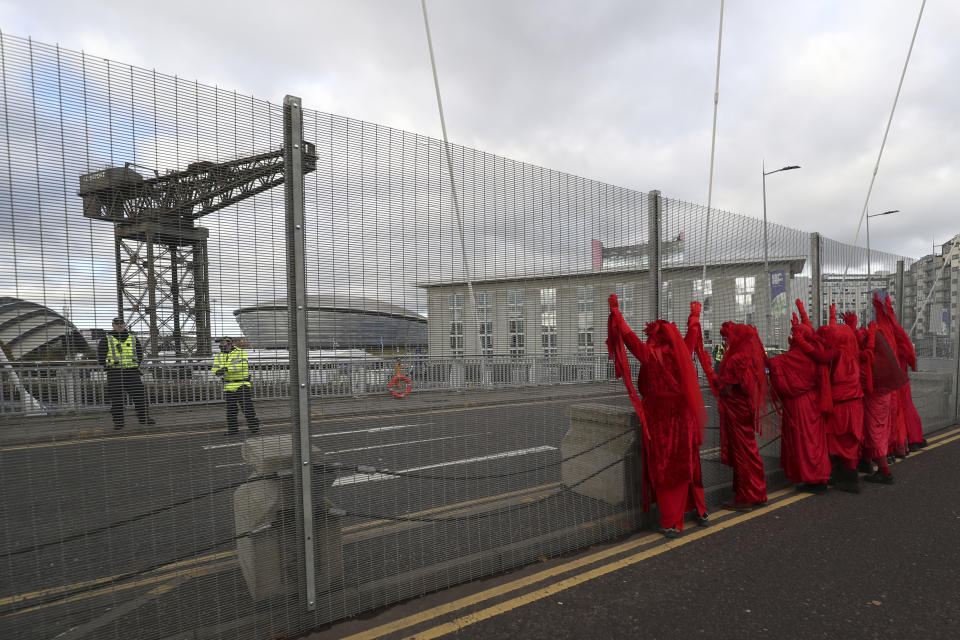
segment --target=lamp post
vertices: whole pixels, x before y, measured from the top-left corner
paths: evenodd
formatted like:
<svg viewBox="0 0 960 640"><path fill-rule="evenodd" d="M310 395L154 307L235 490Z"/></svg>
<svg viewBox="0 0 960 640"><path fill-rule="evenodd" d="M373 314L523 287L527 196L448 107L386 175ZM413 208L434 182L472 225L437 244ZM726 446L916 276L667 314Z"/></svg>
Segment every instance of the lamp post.
<svg viewBox="0 0 960 640"><path fill-rule="evenodd" d="M769 264L768 241L768 232L766 198L765 180L766 176L778 172L802 168L797 165L785 166L779 169L768 172L765 171L765 162L762 162L763 205L763 206L763 229L764 251L764 268L765 286L767 294L766 315L765 313L766 325L766 336L767 342L769 342L771 333L771 320L772 290Z"/></svg>
<svg viewBox="0 0 960 640"><path fill-rule="evenodd" d="M871 261L870 244L870 240L869 219L875 217L896 213L900 210L889 210L884 212L875 214L868 214L866 217L866 239L868 255L867 256L867 262L868 274L867 272L868 287L872 287Z"/></svg>

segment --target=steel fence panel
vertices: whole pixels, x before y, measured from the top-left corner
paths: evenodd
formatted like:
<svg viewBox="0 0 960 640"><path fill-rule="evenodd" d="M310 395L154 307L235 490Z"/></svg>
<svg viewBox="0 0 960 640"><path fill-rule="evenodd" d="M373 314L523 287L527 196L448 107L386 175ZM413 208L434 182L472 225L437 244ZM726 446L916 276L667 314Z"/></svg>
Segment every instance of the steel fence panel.
<svg viewBox="0 0 960 640"><path fill-rule="evenodd" d="M637 334L659 316L683 328L693 299L701 302L705 347L717 357L726 320L756 325L771 356L787 348L795 299L824 319L832 302L869 320L872 291L902 292L903 325L913 329L920 370L912 375L914 396L928 431L952 423L957 413L956 252L952 244L920 260L867 250L779 224L773 205L766 220L623 188L454 144L423 135L303 108L303 254L306 281L299 360L307 369L291 376L288 276L296 252L286 250L283 106L215 87L1 34L3 85L0 166L0 251L7 257L0 272L0 444L2 592L0 634L21 637L255 637L306 632L311 627L626 534L642 523L632 411L606 351L608 298L616 294L624 317ZM116 384L97 359L100 338L120 313L146 350L138 379L154 425L133 423L139 391L120 397L127 421L114 431L110 410ZM259 432L226 436L225 404L247 407L213 371L224 333L244 343ZM712 501L730 489L730 469L720 463L718 412L700 371L709 422L701 456L705 487ZM758 444L771 478L779 467L779 423L768 406ZM294 433L291 383L304 385L310 410ZM316 557L314 604L307 599L307 558ZM897 262L903 260L903 285L896 285Z"/></svg>

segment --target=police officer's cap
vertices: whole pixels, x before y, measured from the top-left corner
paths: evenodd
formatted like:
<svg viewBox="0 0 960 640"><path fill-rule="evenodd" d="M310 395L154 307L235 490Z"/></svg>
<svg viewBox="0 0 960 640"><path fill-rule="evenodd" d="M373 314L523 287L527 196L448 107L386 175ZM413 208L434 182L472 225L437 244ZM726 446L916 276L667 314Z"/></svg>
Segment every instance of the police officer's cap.
<svg viewBox="0 0 960 640"><path fill-rule="evenodd" d="M125 322L123 318L121 317L114 317L112 321L113 324L124 324Z"/></svg>

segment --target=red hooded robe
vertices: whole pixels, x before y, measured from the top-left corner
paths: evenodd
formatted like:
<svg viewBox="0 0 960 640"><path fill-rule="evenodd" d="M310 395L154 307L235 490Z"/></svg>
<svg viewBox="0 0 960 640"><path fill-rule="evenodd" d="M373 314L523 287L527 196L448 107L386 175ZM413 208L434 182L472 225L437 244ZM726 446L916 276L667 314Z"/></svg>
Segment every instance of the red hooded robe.
<svg viewBox="0 0 960 640"><path fill-rule="evenodd" d="M897 358L902 370L906 373L908 367L914 371L918 370L914 346L907 333L899 322L888 295L884 304L887 314L892 322L895 334ZM925 440L921 420L913 400L909 376L907 375L906 382L899 392L901 405L906 427L908 443L913 444L921 443Z"/></svg>
<svg viewBox="0 0 960 640"><path fill-rule="evenodd" d="M804 482L815 484L827 483L831 472L831 463L829 458L823 414L832 408L829 380L829 370L823 365L818 365L807 352L819 352L823 350L818 344L818 339L803 309L801 301L796 300L805 322L798 322L795 314L790 347L787 352L768 360L772 388L782 405L782 418L781 465L790 479L796 483Z"/></svg>
<svg viewBox="0 0 960 640"><path fill-rule="evenodd" d="M704 370L719 405L721 446L721 462L733 468L733 489L736 502L750 504L765 502L767 498L764 466L758 450L756 434L760 432L760 416L766 407L767 393L767 381L765 369L765 350L755 327L732 322L724 322L720 332L725 339L724 354L717 374L707 365Z"/></svg>
<svg viewBox="0 0 960 640"><path fill-rule="evenodd" d="M647 343L642 342L627 324L619 310L617 296L611 295L608 300L610 308L607 343L609 355L614 362L617 377L622 377L642 425L641 435L643 462L643 503L645 512L653 501L659 505L661 527L682 529L684 513L694 509L699 513L706 513L703 493L699 449L703 442L706 413L691 355L695 351L702 351L699 322L700 303L692 303L686 339L682 337L674 324L660 320L646 325ZM637 382L642 401L633 386L626 352L627 348L641 364Z"/></svg>
<svg viewBox="0 0 960 640"><path fill-rule="evenodd" d="M835 355L830 369L831 390L834 406L833 411L826 416L826 428L829 453L842 459L846 469L854 469L860 457L863 434L863 387L861 383L860 352L857 336L854 328L845 324L838 324L836 320L836 306L831 304L829 324L820 327L818 333L827 348L832 350Z"/></svg>

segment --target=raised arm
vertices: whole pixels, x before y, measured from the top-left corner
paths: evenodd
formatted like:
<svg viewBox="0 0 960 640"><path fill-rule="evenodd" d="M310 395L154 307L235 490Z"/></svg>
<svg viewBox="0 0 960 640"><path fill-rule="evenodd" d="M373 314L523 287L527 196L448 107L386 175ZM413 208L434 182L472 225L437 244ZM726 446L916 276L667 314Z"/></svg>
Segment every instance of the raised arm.
<svg viewBox="0 0 960 640"><path fill-rule="evenodd" d="M831 365L839 356L840 352L835 349L827 347L820 343L808 341L801 335L797 341L799 348L809 357L817 363Z"/></svg>

